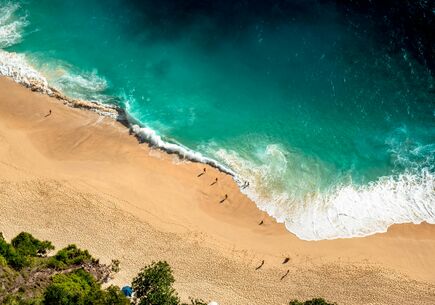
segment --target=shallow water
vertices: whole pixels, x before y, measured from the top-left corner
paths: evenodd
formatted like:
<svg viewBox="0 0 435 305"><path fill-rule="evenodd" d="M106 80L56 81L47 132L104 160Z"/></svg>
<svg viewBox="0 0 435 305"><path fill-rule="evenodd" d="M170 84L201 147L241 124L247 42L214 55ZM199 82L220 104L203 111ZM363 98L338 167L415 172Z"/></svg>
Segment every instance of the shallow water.
<svg viewBox="0 0 435 305"><path fill-rule="evenodd" d="M394 52L374 38L376 29L369 23L363 31L344 18L334 5L315 1L294 1L283 11L263 4L258 7L230 7L224 1L210 8L188 2L182 7L168 0L153 4L149 1L66 1L0 1L0 45L7 53L0 53L0 73L11 61L12 52L17 65L29 63L48 83L73 97L115 104L125 108L148 133L153 130L166 141L181 144L219 162L234 171L239 178L250 182L250 187L243 190L264 210L286 225L288 229L303 239L325 239L366 235L385 230L392 223L428 221L435 224L434 158L435 154L435 106L434 81L427 69L418 63L404 50Z"/></svg>

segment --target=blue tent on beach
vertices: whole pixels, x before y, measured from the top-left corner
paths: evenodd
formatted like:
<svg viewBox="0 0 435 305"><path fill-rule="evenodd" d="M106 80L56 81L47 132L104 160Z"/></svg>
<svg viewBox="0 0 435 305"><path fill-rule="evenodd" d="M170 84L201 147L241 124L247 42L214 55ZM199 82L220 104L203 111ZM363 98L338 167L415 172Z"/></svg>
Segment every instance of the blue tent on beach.
<svg viewBox="0 0 435 305"><path fill-rule="evenodd" d="M125 287L122 287L121 291L123 292L126 297L131 297L133 292L132 287L128 286L123 286Z"/></svg>

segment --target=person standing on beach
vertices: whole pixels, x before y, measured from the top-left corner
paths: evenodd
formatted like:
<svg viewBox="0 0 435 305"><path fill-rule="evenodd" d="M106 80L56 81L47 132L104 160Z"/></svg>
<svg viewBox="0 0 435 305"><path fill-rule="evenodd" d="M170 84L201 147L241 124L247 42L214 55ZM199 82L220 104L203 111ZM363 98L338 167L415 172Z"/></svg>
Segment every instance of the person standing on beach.
<svg viewBox="0 0 435 305"><path fill-rule="evenodd" d="M264 265L265 261L263 259L261 263L257 268L256 266L256 270L258 270Z"/></svg>
<svg viewBox="0 0 435 305"><path fill-rule="evenodd" d="M225 194L224 199L223 199L219 202L222 203L226 200L227 200L228 196L229 195Z"/></svg>
<svg viewBox="0 0 435 305"><path fill-rule="evenodd" d="M206 173L206 168L203 168L203 172L198 175L197 177L200 177Z"/></svg>

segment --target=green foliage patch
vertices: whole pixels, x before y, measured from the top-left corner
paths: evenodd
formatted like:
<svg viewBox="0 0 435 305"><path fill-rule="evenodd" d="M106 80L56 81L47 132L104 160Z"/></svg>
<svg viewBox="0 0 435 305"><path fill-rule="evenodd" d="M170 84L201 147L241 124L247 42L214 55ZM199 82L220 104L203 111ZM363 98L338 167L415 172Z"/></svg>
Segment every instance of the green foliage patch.
<svg viewBox="0 0 435 305"><path fill-rule="evenodd" d="M154 262L144 267L141 271L133 280L132 287L136 294L136 297L140 305L178 305L180 301L177 294L172 286L175 280L172 274L172 271L169 265L166 261L161 261L157 262Z"/></svg>
<svg viewBox="0 0 435 305"><path fill-rule="evenodd" d="M63 269L67 268L71 266L79 265L86 262L96 262L92 257L87 250L83 250L79 249L76 245L72 244L65 248L58 251L54 256L50 258L48 266L58 269Z"/></svg>

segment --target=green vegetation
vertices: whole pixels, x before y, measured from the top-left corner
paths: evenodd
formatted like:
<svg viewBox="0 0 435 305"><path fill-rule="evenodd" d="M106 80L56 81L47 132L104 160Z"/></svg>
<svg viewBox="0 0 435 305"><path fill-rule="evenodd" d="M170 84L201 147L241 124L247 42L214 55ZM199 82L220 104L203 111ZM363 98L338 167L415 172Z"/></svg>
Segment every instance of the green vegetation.
<svg viewBox="0 0 435 305"><path fill-rule="evenodd" d="M158 262L153 262L149 265L145 266L137 276L133 280L132 287L135 292L135 298L136 304L143 305L207 305L207 303L199 299L190 299L190 303L180 303L180 300L175 290L172 286L175 280L172 274L172 271L169 265L166 261L160 261Z"/></svg>
<svg viewBox="0 0 435 305"><path fill-rule="evenodd" d="M104 289L100 286L109 279L112 273L119 271L119 261L114 259L109 266L101 264L90 255L88 251L79 249L76 245L70 245L51 256L47 256L48 251L55 249L49 241L40 241L28 233L22 232L13 239L11 243L7 243L0 232L0 304L9 305L127 305L131 304L144 305L208 305L201 299L190 299L188 303L181 303L177 293L173 287L175 280L170 265L165 261L153 262L143 268L133 280L132 287L135 294L131 300L125 297L119 287L113 286ZM291 301L288 305L336 305L321 299L313 299L305 302Z"/></svg>
<svg viewBox="0 0 435 305"><path fill-rule="evenodd" d="M76 247L78 246L72 244L61 250L57 252L57 254L52 257L49 261L48 266L58 269L65 269L71 266L74 266L82 264L86 262L96 262L91 256L87 250L82 250Z"/></svg>
<svg viewBox="0 0 435 305"><path fill-rule="evenodd" d="M308 300L304 302L301 302L297 300L290 301L289 304L290 305L337 305L334 303L330 303L321 298L313 298L315 299Z"/></svg>
<svg viewBox="0 0 435 305"><path fill-rule="evenodd" d="M110 305L128 305L129 303L128 299L124 296L118 287L111 286L106 290L102 290L100 284L95 280L91 274L81 269L75 271L68 274L60 274L53 276L51 284L45 289L42 304L47 305L83 305L87 304Z"/></svg>
<svg viewBox="0 0 435 305"><path fill-rule="evenodd" d="M130 304L129 300L124 296L119 287L111 286L106 289L102 289L101 284L109 278L113 269L119 271L119 262L115 261L111 266L102 265L90 255L88 251L79 249L74 244L60 250L53 256L47 258L47 253L55 247L48 241L41 241L35 238L31 234L22 232L18 235L8 244L0 233L0 304L13 305L112 305L126 305Z"/></svg>
<svg viewBox="0 0 435 305"><path fill-rule="evenodd" d="M29 256L45 256L49 250L53 250L54 246L48 241L40 241L35 238L29 233L22 232L13 239L12 238L11 244L16 250L18 252L22 255Z"/></svg>
<svg viewBox="0 0 435 305"><path fill-rule="evenodd" d="M167 262L153 262L152 264L145 267L142 270L133 280L132 287L135 292L140 305L154 305L152 304L176 305L180 303L180 301L172 285L175 281L170 267Z"/></svg>

